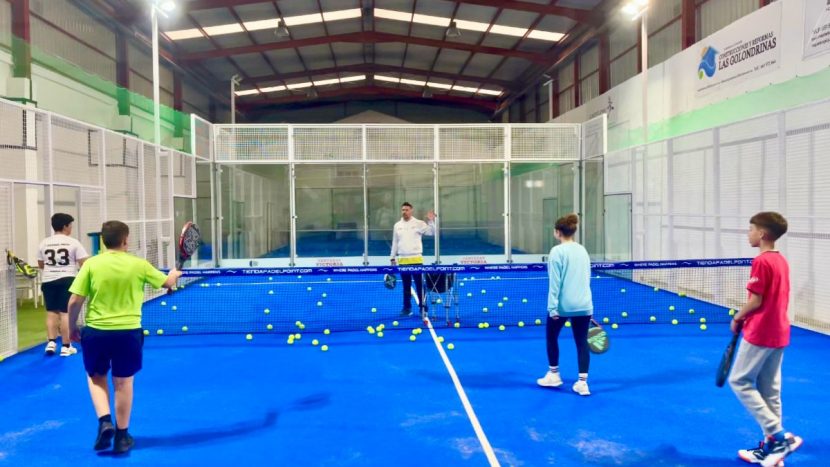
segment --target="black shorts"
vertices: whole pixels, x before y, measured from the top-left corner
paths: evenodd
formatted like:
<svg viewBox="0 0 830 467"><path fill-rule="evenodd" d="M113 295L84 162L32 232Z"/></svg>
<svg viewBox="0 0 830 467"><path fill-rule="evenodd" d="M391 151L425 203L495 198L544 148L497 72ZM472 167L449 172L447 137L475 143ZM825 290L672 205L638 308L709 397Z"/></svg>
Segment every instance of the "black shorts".
<svg viewBox="0 0 830 467"><path fill-rule="evenodd" d="M106 375L111 367L113 377L129 377L135 375L142 367L142 361L144 336L142 329L122 330L100 330L86 326L81 331L81 345L85 370L89 376L100 375Z"/></svg>
<svg viewBox="0 0 830 467"><path fill-rule="evenodd" d="M43 283L41 286L47 311L66 313L68 308L68 302L71 295L69 289L74 281L74 277L65 277L52 281Z"/></svg>

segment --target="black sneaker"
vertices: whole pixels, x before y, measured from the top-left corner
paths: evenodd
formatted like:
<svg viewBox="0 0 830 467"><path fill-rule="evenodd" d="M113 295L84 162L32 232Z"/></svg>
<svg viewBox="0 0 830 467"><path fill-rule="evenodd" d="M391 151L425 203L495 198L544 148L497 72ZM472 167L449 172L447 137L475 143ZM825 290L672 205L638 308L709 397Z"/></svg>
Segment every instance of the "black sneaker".
<svg viewBox="0 0 830 467"><path fill-rule="evenodd" d="M400 316L403 317L408 317L412 316L413 313L411 308L402 308Z"/></svg>
<svg viewBox="0 0 830 467"><path fill-rule="evenodd" d="M783 459L799 448L804 441L799 437L787 432L783 440L779 441L772 439L768 439L764 450L765 454L760 464L765 467L773 467L783 465Z"/></svg>
<svg viewBox="0 0 830 467"><path fill-rule="evenodd" d="M738 457L746 462L751 463L761 463L765 456L764 441L759 441L758 447L750 449L743 449L738 451Z"/></svg>
<svg viewBox="0 0 830 467"><path fill-rule="evenodd" d="M132 449L135 443L133 438L128 432L125 435L117 437L114 444L113 453L117 454L121 454L126 453Z"/></svg>
<svg viewBox="0 0 830 467"><path fill-rule="evenodd" d="M94 446L94 450L99 451L109 448L112 440L115 433L115 429L112 423L107 421L99 423L99 427L98 432Z"/></svg>

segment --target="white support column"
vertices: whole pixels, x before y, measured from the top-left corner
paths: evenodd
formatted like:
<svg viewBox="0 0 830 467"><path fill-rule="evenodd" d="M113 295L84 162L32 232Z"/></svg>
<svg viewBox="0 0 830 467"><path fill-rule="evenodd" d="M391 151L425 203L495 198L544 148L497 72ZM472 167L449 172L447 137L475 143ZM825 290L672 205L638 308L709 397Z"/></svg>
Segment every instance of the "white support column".
<svg viewBox="0 0 830 467"><path fill-rule="evenodd" d="M297 233L297 228L296 223L297 219L296 204L296 177L294 160L295 158L294 135L294 126L288 126L288 149L289 171L289 190L290 212L290 260L289 264L292 266L296 265L297 251L296 239Z"/></svg>
<svg viewBox="0 0 830 467"><path fill-rule="evenodd" d="M503 181L503 198L504 242L505 256L507 264L512 262L511 212L511 172L512 150L512 129L511 125L504 125L504 148Z"/></svg>
<svg viewBox="0 0 830 467"><path fill-rule="evenodd" d="M721 232L722 221L721 184L721 166L720 143L720 128L716 127L713 130L713 171L712 169L713 183L714 225L715 253L717 258L723 258L724 256Z"/></svg>
<svg viewBox="0 0 830 467"><path fill-rule="evenodd" d="M440 159L440 127L435 124L433 134L434 138L433 143L433 186L434 210L436 215L435 224L434 240L435 260L436 264L441 264L440 257L440 229L441 219L440 196L439 183L440 167L439 163Z"/></svg>
<svg viewBox="0 0 830 467"><path fill-rule="evenodd" d="M674 222L675 214L673 180L673 139L668 139L666 149L666 178L664 185L666 188L666 196L668 232L668 238L667 259L673 258L677 258L677 254L675 246L674 235Z"/></svg>

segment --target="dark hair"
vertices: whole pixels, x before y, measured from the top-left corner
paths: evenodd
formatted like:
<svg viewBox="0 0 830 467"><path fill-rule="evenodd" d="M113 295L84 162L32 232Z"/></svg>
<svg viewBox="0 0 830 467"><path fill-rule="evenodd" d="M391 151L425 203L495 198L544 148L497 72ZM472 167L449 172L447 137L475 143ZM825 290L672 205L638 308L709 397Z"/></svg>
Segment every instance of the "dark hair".
<svg viewBox="0 0 830 467"><path fill-rule="evenodd" d="M115 248L120 248L129 235L129 228L125 223L118 221L107 221L102 225L101 236L105 246L110 249Z"/></svg>
<svg viewBox="0 0 830 467"><path fill-rule="evenodd" d="M579 221L577 214L572 213L558 219L555 224L555 230L558 230L563 236L568 237L572 237L576 231Z"/></svg>
<svg viewBox="0 0 830 467"><path fill-rule="evenodd" d="M750 224L754 225L759 228L765 231L771 238L767 238L767 240L776 241L787 232L788 228L787 220L780 213L768 211L770 212L761 212L754 215L750 220Z"/></svg>
<svg viewBox="0 0 830 467"><path fill-rule="evenodd" d="M414 208L413 207L409 202L405 202L403 203L402 203L401 207L405 207L405 206L410 208Z"/></svg>
<svg viewBox="0 0 830 467"><path fill-rule="evenodd" d="M74 218L71 215L63 213L55 213L51 218L51 225L54 231L57 232L62 231L65 227L74 222Z"/></svg>

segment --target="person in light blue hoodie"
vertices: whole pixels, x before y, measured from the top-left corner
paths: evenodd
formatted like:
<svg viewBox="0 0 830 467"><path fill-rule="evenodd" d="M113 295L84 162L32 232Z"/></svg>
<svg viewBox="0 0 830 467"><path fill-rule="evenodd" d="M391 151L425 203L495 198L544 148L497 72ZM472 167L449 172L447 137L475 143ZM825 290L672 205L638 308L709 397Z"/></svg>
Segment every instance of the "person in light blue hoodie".
<svg viewBox="0 0 830 467"><path fill-rule="evenodd" d="M558 338L564 324L570 319L578 356L578 379L572 387L573 391L583 396L591 395L587 382L590 358L587 338L593 312L592 296L590 286L591 268L589 256L586 249L573 239L579 222L576 214L569 214L555 221L555 236L560 243L551 249L548 261L549 291L547 308L548 316L546 330L546 338L549 370L544 377L537 380L538 385L546 387L560 387L563 383L559 370L559 351Z"/></svg>

